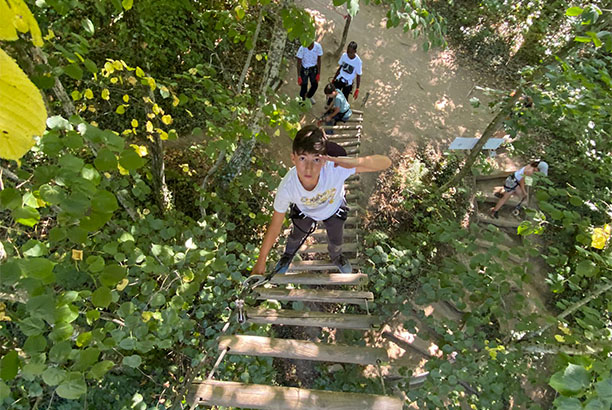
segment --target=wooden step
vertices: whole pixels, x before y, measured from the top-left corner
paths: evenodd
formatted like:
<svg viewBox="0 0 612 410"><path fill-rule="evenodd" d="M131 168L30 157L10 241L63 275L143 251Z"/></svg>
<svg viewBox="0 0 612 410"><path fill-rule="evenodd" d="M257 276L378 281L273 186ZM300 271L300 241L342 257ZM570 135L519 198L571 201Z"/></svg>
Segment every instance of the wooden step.
<svg viewBox="0 0 612 410"><path fill-rule="evenodd" d="M303 245L298 252L303 253L323 253L328 252L328 243L315 243L308 245ZM345 243L342 247L343 253L354 253L360 250L361 247L360 244L354 243Z"/></svg>
<svg viewBox="0 0 612 410"><path fill-rule="evenodd" d="M520 225L521 221L515 220L510 220L506 218L494 218L480 214L476 217L478 217L478 221L484 223L488 223L499 227L510 228L516 228Z"/></svg>
<svg viewBox="0 0 612 410"><path fill-rule="evenodd" d="M357 133L335 133L327 136L328 139L333 141L337 143L341 140L346 141L360 141L361 137L361 133L359 132Z"/></svg>
<svg viewBox="0 0 612 410"><path fill-rule="evenodd" d="M229 349L228 353L233 354L251 356L269 357L342 363L349 363L362 365L375 364L388 361L387 351L382 348L376 348L361 346L354 346L334 344L317 343L305 340L271 338L263 336L241 335L226 335L219 338L218 350Z"/></svg>
<svg viewBox="0 0 612 410"><path fill-rule="evenodd" d="M344 314L338 314L326 312L310 311L299 311L280 309L269 309L259 307L255 308L247 308L246 312L247 322L258 324L272 324L281 325L304 326L321 327L344 329L369 330L377 327L382 321L381 317L368 315Z"/></svg>
<svg viewBox="0 0 612 410"><path fill-rule="evenodd" d="M359 154L360 152L360 151L359 147L350 147L346 150L347 152L347 156Z"/></svg>
<svg viewBox="0 0 612 410"><path fill-rule="evenodd" d="M327 238L327 234L325 228L318 228L313 232L312 236L317 239L325 239ZM358 230L353 228L348 228L350 229L344 229L344 238L355 238L357 235L359 231Z"/></svg>
<svg viewBox="0 0 612 410"><path fill-rule="evenodd" d="M335 142L338 143L336 144L342 147L346 147L359 146L361 142L358 140L352 140L350 141Z"/></svg>
<svg viewBox="0 0 612 410"><path fill-rule="evenodd" d="M257 288L255 292L258 300L266 300L270 299L280 301L299 301L310 302L333 303L342 303L359 305L364 306L366 301L371 302L374 298L372 292L319 289L283 289L265 288L261 289Z"/></svg>
<svg viewBox="0 0 612 410"><path fill-rule="evenodd" d="M349 124L350 123L359 123L363 122L363 117L357 116L351 116L345 123Z"/></svg>
<svg viewBox="0 0 612 410"><path fill-rule="evenodd" d="M496 179L503 179L507 178L508 175L512 174L513 171L503 171L505 172L500 172L495 174L487 175L477 175L473 178L477 181L482 181Z"/></svg>
<svg viewBox="0 0 612 410"><path fill-rule="evenodd" d="M495 204L501 199L494 196L485 195L481 193L481 195L476 194L476 199L481 202L483 202ZM508 199L504 205L505 206L507 206L514 207L520 203L520 199L516 198L514 195Z"/></svg>
<svg viewBox="0 0 612 410"><path fill-rule="evenodd" d="M276 284L291 284L314 285L334 285L338 286L343 285L357 285L367 281L369 275L361 273L352 273L348 274L338 273L325 274L317 273L294 273L290 274L286 274L276 275L271 279L271 283Z"/></svg>
<svg viewBox="0 0 612 410"><path fill-rule="evenodd" d="M362 125L358 124L356 125L341 125L327 126L329 125L322 126L323 129L328 130L360 130L362 129Z"/></svg>
<svg viewBox="0 0 612 410"><path fill-rule="evenodd" d="M320 271L338 271L337 267L329 261L323 260L313 260L297 261L295 259L289 268L288 272ZM359 270L359 265L360 261L356 259L349 259L354 270Z"/></svg>
<svg viewBox="0 0 612 410"><path fill-rule="evenodd" d="M400 398L379 395L303 389L292 387L286 387L208 380L200 383L195 383L192 387L188 402L192 405L223 406L233 408L243 408L269 410L288 409L293 410L328 410L332 409L339 410L402 410L403 402Z"/></svg>
<svg viewBox="0 0 612 410"><path fill-rule="evenodd" d="M352 114L362 115L365 113L361 110L357 110L353 109L351 111L354 113Z"/></svg>

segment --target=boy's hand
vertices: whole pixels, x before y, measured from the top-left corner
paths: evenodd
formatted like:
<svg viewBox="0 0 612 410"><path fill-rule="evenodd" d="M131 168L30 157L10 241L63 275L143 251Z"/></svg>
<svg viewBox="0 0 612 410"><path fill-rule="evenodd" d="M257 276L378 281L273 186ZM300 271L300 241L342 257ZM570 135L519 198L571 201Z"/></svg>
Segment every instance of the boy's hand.
<svg viewBox="0 0 612 410"><path fill-rule="evenodd" d="M357 99L358 98L359 90L358 88L357 88L354 93L354 99Z"/></svg>
<svg viewBox="0 0 612 410"><path fill-rule="evenodd" d="M316 74L316 81L319 82L320 80L320 74Z"/></svg>
<svg viewBox="0 0 612 410"><path fill-rule="evenodd" d="M300 86L302 85L302 78L300 77L298 77L297 81Z"/></svg>
<svg viewBox="0 0 612 410"><path fill-rule="evenodd" d="M259 259L251 271L251 275L264 275L265 273L265 261L264 263L260 263Z"/></svg>

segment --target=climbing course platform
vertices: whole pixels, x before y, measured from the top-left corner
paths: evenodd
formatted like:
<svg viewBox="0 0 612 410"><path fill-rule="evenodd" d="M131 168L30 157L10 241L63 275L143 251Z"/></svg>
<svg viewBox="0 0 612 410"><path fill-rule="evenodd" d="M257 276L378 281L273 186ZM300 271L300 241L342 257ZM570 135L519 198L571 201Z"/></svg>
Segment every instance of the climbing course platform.
<svg viewBox="0 0 612 410"><path fill-rule="evenodd" d="M219 336L217 365L229 355L242 355L366 366L379 366L390 361L388 350L383 346L368 346L336 342L325 343L317 340L303 340L275 337L274 330L276 326L288 326L338 330L345 329L366 332L381 326L381 318L370 314L369 307L374 300L374 294L368 290L368 277L360 270L361 240L359 228L362 212L357 203L360 197L360 178L357 174L348 179L345 185L350 214L345 224L345 242L342 249L353 265L353 273L341 274L328 258L325 229L321 224L300 249L287 274L273 276L267 284L255 288L252 292L259 304L243 308L245 322L260 325L272 325L269 336L257 336L245 334ZM189 397L192 408L199 406L220 406L251 409L296 409L399 410L403 408L404 399L392 395L366 394L350 392L316 390L305 388L239 383L232 381L213 380L214 368L208 378L193 385ZM354 110L351 120L344 124L325 128L331 140L345 148L349 156L358 155L362 136L363 112ZM291 301L309 305L307 310L293 310ZM351 313L343 313L348 306L353 306ZM284 306L277 310L268 306ZM264 301L275 301L261 306Z"/></svg>

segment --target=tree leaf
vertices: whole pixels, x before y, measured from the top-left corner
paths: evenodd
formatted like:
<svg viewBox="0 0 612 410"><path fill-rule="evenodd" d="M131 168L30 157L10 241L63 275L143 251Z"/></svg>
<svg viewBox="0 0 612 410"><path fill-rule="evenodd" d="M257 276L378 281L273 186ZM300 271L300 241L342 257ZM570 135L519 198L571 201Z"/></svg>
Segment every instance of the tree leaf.
<svg viewBox="0 0 612 410"><path fill-rule="evenodd" d="M5 354L0 361L0 378L7 381L14 379L18 371L19 361L17 352L14 349Z"/></svg>
<svg viewBox="0 0 612 410"><path fill-rule="evenodd" d="M92 21L88 18L84 18L81 23L86 32L90 35L94 35L95 31L95 28Z"/></svg>
<svg viewBox="0 0 612 410"><path fill-rule="evenodd" d="M134 170L139 168L143 166L145 161L130 147L126 149L122 152L120 157L119 162L121 166L128 170Z"/></svg>
<svg viewBox="0 0 612 410"><path fill-rule="evenodd" d="M129 367L135 368L139 367L142 362L142 358L138 355L133 355L129 356L125 356L123 359L122 364Z"/></svg>
<svg viewBox="0 0 612 410"><path fill-rule="evenodd" d="M95 167L100 171L111 171L117 169L117 158L113 152L106 148L103 148L98 151L97 156L94 162Z"/></svg>
<svg viewBox="0 0 612 410"><path fill-rule="evenodd" d="M42 374L43 381L50 386L55 386L61 383L66 379L67 373L65 370L54 367L48 367Z"/></svg>
<svg viewBox="0 0 612 410"><path fill-rule="evenodd" d="M569 16L573 17L578 16L583 13L583 9L579 7L571 7L566 10L566 15Z"/></svg>
<svg viewBox="0 0 612 410"><path fill-rule="evenodd" d="M34 278L39 280L46 284L53 282L55 278L53 272L54 263L47 259L43 258L27 258L19 261L22 270L26 276Z"/></svg>
<svg viewBox="0 0 612 410"><path fill-rule="evenodd" d="M84 379L83 375L79 372L71 372L66 375L65 380L57 387L56 392L59 396L66 399L73 400L77 399L87 392L87 386Z"/></svg>
<svg viewBox="0 0 612 410"><path fill-rule="evenodd" d="M607 378L601 381L600 381L595 384L595 389L599 397L600 398L607 401L612 401L612 378Z"/></svg>
<svg viewBox="0 0 612 410"><path fill-rule="evenodd" d="M119 282L125 277L127 273L125 268L117 264L113 264L105 267L103 272L100 278L101 283L107 286L112 287L116 285Z"/></svg>
<svg viewBox="0 0 612 410"><path fill-rule="evenodd" d="M579 392L589 384L589 374L584 367L569 363L565 369L555 373L551 378L549 384L558 392L565 395L572 395Z"/></svg>
<svg viewBox="0 0 612 410"><path fill-rule="evenodd" d="M118 209L118 204L116 198L113 194L108 191L104 190L98 190L95 195L92 199L92 209L99 212L104 213L112 213Z"/></svg>
<svg viewBox="0 0 612 410"><path fill-rule="evenodd" d="M78 64L72 64L63 68L63 72L67 75L76 80L81 80L83 76L83 70L80 68Z"/></svg>
<svg viewBox="0 0 612 410"><path fill-rule="evenodd" d="M122 7L126 10L130 10L133 6L133 0L122 0Z"/></svg>
<svg viewBox="0 0 612 410"><path fill-rule="evenodd" d="M105 360L95 364L89 371L87 376L94 379L99 380L114 366L114 362L109 360Z"/></svg>
<svg viewBox="0 0 612 410"><path fill-rule="evenodd" d="M111 291L108 287L101 287L97 289L97 290L93 292L91 299L94 306L99 307L106 308L110 304L112 300Z"/></svg>
<svg viewBox="0 0 612 410"><path fill-rule="evenodd" d="M40 92L19 67L15 61L0 49L0 89L0 129L0 158L16 160L22 157L35 143L34 135L43 135L46 124L47 112Z"/></svg>

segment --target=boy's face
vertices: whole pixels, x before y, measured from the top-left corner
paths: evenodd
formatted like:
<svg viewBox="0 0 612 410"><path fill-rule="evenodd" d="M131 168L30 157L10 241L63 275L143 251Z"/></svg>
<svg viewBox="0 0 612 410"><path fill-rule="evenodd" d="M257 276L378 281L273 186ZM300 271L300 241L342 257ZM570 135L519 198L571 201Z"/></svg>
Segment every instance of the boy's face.
<svg viewBox="0 0 612 410"><path fill-rule="evenodd" d="M354 58L356 54L356 50L350 47L348 47L347 50L347 56L351 59L353 59Z"/></svg>
<svg viewBox="0 0 612 410"><path fill-rule="evenodd" d="M299 153L301 154L292 153L291 157L294 165L295 165L298 177L305 189L311 190L317 185L321 169L325 165L326 161L322 155L310 153Z"/></svg>

